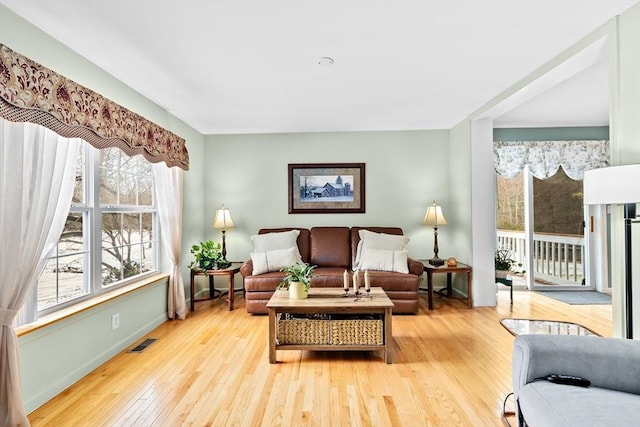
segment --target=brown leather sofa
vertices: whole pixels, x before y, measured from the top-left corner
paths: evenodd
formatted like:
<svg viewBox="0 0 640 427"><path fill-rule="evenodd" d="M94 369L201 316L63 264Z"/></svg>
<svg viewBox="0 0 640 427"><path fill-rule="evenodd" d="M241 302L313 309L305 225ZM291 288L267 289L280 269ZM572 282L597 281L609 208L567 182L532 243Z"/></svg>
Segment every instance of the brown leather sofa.
<svg viewBox="0 0 640 427"><path fill-rule="evenodd" d="M297 244L302 260L316 266L311 283L311 287L343 287L343 274L345 270L352 271L360 239L359 230L364 229L377 233L400 235L404 234L401 228L393 227L314 227L310 229L302 228L286 228L260 229L258 234L287 231L297 229L300 233L297 239ZM424 267L421 262L408 258L408 274L383 271L369 271L371 287L382 287L394 304L393 313L402 313L415 314L418 310L418 289ZM267 313L266 304L284 277L284 273L278 271L254 275L252 261L248 259L239 270L243 276L247 313Z"/></svg>

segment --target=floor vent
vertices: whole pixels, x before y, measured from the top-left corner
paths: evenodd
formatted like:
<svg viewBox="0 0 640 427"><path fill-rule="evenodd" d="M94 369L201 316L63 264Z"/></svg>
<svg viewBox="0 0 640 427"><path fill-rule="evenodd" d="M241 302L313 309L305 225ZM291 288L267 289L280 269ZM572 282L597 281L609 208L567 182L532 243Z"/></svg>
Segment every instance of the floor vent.
<svg viewBox="0 0 640 427"><path fill-rule="evenodd" d="M154 338L149 338L147 339L146 339L141 343L129 351L131 353L140 353L144 351L147 347L156 341L156 339Z"/></svg>

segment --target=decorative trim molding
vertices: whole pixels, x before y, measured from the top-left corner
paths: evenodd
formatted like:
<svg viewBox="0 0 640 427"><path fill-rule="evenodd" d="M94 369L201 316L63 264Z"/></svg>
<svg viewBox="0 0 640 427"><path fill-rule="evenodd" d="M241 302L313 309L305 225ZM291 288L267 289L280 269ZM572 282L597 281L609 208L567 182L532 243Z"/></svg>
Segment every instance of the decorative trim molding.
<svg viewBox="0 0 640 427"><path fill-rule="evenodd" d="M169 167L177 166L185 170L189 169L189 158L184 139L93 91L62 76L0 43L0 116L14 122L29 122L42 125L65 137L80 137L97 148L118 147L129 155L140 154L152 163L165 162Z"/></svg>

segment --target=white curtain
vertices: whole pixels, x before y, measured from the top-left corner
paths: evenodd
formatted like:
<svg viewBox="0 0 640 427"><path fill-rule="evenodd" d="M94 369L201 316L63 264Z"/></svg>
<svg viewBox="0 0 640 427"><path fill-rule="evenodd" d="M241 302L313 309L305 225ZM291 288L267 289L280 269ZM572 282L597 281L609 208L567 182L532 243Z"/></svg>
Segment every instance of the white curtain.
<svg viewBox="0 0 640 427"><path fill-rule="evenodd" d="M498 141L494 142L494 168L499 175L508 178L512 178L522 171L525 165L529 165L532 175L539 179L545 179L554 176L560 166L564 169L567 176L575 180L582 180L585 171L609 166L609 142L602 140L588 140L586 141L512 141L506 142Z"/></svg>
<svg viewBox="0 0 640 427"><path fill-rule="evenodd" d="M42 126L29 123L14 123L0 119L0 370L0 426L29 426L23 405L18 353L18 340L12 325L18 311L31 293L46 262L46 257L54 248L63 230L73 195L75 171L80 140L63 138Z"/></svg>
<svg viewBox="0 0 640 427"><path fill-rule="evenodd" d="M161 238L171 263L170 270L168 301L168 314L170 319L178 318L185 319L187 314L187 307L182 276L180 269L180 259L182 235L183 176L183 170L177 167L168 167L162 163L156 163L152 165L155 179L155 189L158 214L161 230Z"/></svg>

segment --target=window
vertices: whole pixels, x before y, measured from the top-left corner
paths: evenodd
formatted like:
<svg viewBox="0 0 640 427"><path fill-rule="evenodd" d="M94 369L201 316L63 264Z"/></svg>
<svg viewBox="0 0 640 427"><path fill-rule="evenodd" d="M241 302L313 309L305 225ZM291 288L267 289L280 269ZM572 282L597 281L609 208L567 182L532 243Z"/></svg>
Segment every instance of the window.
<svg viewBox="0 0 640 427"><path fill-rule="evenodd" d="M153 269L155 265L155 244L153 240L153 224L155 220L155 209L153 205L153 183L151 165L140 156L129 157L117 148L101 149L99 169L99 201L101 217L101 233L102 239L101 250L102 286L110 286L126 279L136 276Z"/></svg>
<svg viewBox="0 0 640 427"><path fill-rule="evenodd" d="M99 150L84 142L78 157L74 195L63 233L38 282L37 291L37 310L41 315L72 304L81 299L106 292L154 270L157 264L156 210L153 198L153 176L151 166L142 156L129 157L116 147Z"/></svg>

